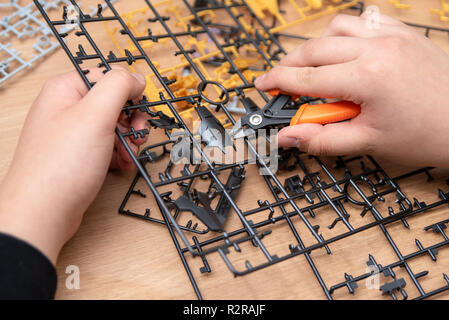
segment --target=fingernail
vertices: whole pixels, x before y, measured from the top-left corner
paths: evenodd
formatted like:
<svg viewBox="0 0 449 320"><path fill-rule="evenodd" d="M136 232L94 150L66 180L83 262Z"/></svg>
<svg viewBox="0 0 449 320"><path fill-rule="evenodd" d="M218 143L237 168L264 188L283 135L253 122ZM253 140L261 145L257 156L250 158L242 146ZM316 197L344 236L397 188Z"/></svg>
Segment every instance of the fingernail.
<svg viewBox="0 0 449 320"><path fill-rule="evenodd" d="M144 76L138 73L132 73L132 76L136 78L140 83L145 85L146 84L146 80Z"/></svg>
<svg viewBox="0 0 449 320"><path fill-rule="evenodd" d="M290 137L285 137L279 136L278 140L278 144L281 146L286 147L294 147L299 148L299 145L300 143L298 139Z"/></svg>

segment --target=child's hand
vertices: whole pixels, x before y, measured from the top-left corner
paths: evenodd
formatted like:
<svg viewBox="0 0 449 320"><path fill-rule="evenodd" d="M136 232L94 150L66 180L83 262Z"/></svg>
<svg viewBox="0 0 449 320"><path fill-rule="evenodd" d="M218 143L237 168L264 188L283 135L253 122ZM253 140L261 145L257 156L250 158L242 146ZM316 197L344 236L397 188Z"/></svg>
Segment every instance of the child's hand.
<svg viewBox="0 0 449 320"><path fill-rule="evenodd" d="M304 124L285 128L279 134L279 144L285 146L297 146L303 151L317 155L342 155L360 153L372 154L399 162L414 165L449 167L449 92L447 88L449 81L449 57L431 41L413 29L387 16L381 16L381 23L378 29L367 28L367 13L359 17L338 15L320 38L307 41L283 59L278 66L256 81L256 86L261 90L276 88L293 93L317 97L342 99L352 101L362 106L362 113L351 121L323 126L315 124Z"/></svg>
<svg viewBox="0 0 449 320"><path fill-rule="evenodd" d="M133 75L123 69L115 69L104 75L100 69L93 69L88 75L91 82L98 82L89 93L78 74L74 72L57 77L47 82L32 107L26 120L11 167L0 188L0 231L14 235L27 241L42 250L54 263L63 244L72 236L79 226L82 216L101 188L109 167L131 170L134 166L130 157L116 137L114 130L118 122L121 109L127 101L141 96L145 86L145 79L139 75ZM139 111L129 119L120 118L119 129L124 130L132 125L137 131L146 127L146 120ZM137 153L139 144L145 142L128 139L130 146Z"/></svg>

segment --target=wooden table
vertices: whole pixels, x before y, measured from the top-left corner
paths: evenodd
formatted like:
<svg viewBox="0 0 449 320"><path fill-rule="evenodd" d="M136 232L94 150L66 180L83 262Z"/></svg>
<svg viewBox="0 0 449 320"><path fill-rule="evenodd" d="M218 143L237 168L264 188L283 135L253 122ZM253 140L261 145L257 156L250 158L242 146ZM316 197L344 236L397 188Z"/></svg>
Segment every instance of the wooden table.
<svg viewBox="0 0 449 320"><path fill-rule="evenodd" d="M195 296L166 227L149 223L117 214L120 203L135 173L110 173L99 196L89 209L77 234L63 249L56 267L59 279L57 299L194 299ZM198 271L200 259L190 260L205 299L323 299L324 295L303 255L243 277L234 278L218 256L210 260L213 273L202 276ZM23 73L7 83L0 89L0 155L0 179L4 176L12 159L21 128L29 108L44 82L56 75L74 69L61 49L31 70ZM375 228L332 245L333 254L328 256L323 249L313 253L313 257L327 283L334 284L344 280L344 271L362 275L365 270L368 253L373 253L384 266L394 260L394 254L379 230ZM395 239L405 254L415 250L414 237L420 238L424 244L440 240L438 236L424 232L422 227L447 218L448 208L443 207L410 220L411 230L406 230L399 221L389 226L394 234L399 235ZM428 13L428 7L439 7L439 0L403 0L414 5L412 10L396 10L384 1L368 1L378 4L383 12L407 21L444 27L449 27L438 20L437 16ZM427 269L431 272L421 281L427 291L445 285L440 273L449 271L449 249L440 250L436 264L427 256L414 260L412 266L416 273ZM434 175L438 179L430 184L425 182L425 177L421 176L408 180L401 185L405 194L418 195L421 201L437 201L436 191L438 187L448 190L444 182L449 175L447 170L435 170ZM66 268L69 264L79 266L81 274L81 290L66 289ZM326 16L302 26L302 35L318 36L332 17ZM254 187L247 185L244 194L239 195L251 203L261 198ZM377 290L360 290L352 297L358 299L382 297ZM449 37L444 34L435 34L431 38L449 52ZM392 176L412 169L384 163L387 172ZM408 284L407 290L411 298L418 293L412 284ZM349 298L347 291L342 290L335 293L335 298ZM146 206L157 210L155 203L150 196L146 200ZM127 1L122 1L117 7L126 9ZM407 279L405 272L401 271L399 275ZM287 249L287 238L282 250ZM448 298L449 294L444 295L440 298Z"/></svg>

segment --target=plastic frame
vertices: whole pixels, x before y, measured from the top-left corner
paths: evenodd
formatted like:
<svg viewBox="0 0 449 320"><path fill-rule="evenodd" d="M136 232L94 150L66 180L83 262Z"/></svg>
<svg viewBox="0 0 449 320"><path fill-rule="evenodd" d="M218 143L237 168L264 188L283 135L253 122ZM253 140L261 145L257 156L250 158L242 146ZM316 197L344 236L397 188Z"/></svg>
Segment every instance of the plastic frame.
<svg viewBox="0 0 449 320"><path fill-rule="evenodd" d="M0 23L1 28L0 39L9 39L12 37L22 40L29 38L36 38L35 42L30 46L34 53L30 59L26 59L22 58L22 52L12 46L11 42L0 43L0 53L4 52L8 57L0 62L0 86L5 82L9 80L22 71L30 68L37 63L59 48L59 44L51 38L52 34L47 24L40 19L40 13L32 2L24 6L20 5L18 0L12 0L8 3L4 4L0 4L0 10L3 8L13 8L14 12L7 16L1 18ZM70 5L69 0L49 0L51 1L40 0L40 5L47 11L56 10L60 8L64 5ZM68 26L63 32L69 32L73 30L73 26Z"/></svg>
<svg viewBox="0 0 449 320"><path fill-rule="evenodd" d="M410 218L424 214L433 209L449 204L449 193L438 190L439 201L427 204L404 194L398 182L410 177L423 174L431 180L430 167L393 178L371 157L336 158L333 166L318 157L308 156L291 149L281 151L281 172L295 170L297 175L283 179L270 170L266 160L246 138L245 143L255 156L257 165L269 173L262 178L272 201L261 199L249 209L242 209L236 198L241 189L246 187L248 163L244 162L221 166L209 158L179 110L178 104L184 103L194 110L205 105L225 116L223 123L235 124L236 120L227 107L229 99L210 100L201 89L216 80L205 74L203 66L197 62L201 57L193 57L194 51L183 46L184 37L194 37L204 33L219 52L219 58L230 66L230 72L238 77L237 85L220 87L226 97L236 97L240 100L252 93L264 102L269 101L264 93L256 90L252 82L236 64L228 48L253 52L266 69L273 67L285 50L280 42L281 37L296 37L288 34L273 34L270 30L276 27L276 18L270 27L256 15L246 1L181 1L190 15L182 32L172 31L169 25L170 17L161 13L154 2L145 1L148 6L149 22L162 26L164 32L159 34L135 35L123 16L119 14L110 1L105 0L111 15L87 15L80 11L78 36L86 39L95 53L89 55L82 47L74 54L64 40L65 35L56 28L65 25L65 20L51 20L43 6L35 0L38 8L89 89L94 85L87 78L88 71L80 67L83 61L95 59L108 72L113 64L126 62L131 66L137 63L145 63L160 86L159 98L149 100L145 98L137 104L130 103L122 109L126 115L134 111L147 113L154 130L165 135L166 139L146 147L138 157L134 156L126 140L130 136L139 139L150 135L150 130L122 132L116 128L117 135L130 154L138 169L138 173L132 183L119 210L123 214L166 226L197 297L202 300L203 295L187 259L188 255L200 257L202 261L201 273L213 272L207 258L217 252L234 276L243 276L301 255L305 257L326 298L331 300L335 291L345 287L354 294L358 282L379 272L392 279L381 286L382 293L397 299L399 291L403 298L408 298L404 278L397 278L393 269L403 266L419 293L416 299L427 298L449 290L449 283L426 293L419 281L427 272L415 273L409 265L410 260L427 254L435 261L439 249L448 245L449 241L444 231L447 220L428 225L427 229L440 233L444 240L426 248L417 240L417 251L411 254L403 255L391 236L388 226L398 221L408 228ZM368 255L368 265L378 267L375 271L355 277L345 273L343 282L329 286L319 272L319 268L312 257L312 253L321 250L331 254L333 243L374 228L380 229L397 257L397 261L386 266L379 265L372 255ZM171 87L174 82L163 75L141 43L157 42L165 38L176 46L175 56L180 56L199 80L198 88L183 96L176 96ZM199 203L204 204L204 196L225 202L229 210L227 214L237 217L239 226L217 232L207 228L199 229L204 223L195 215L185 224L180 221L184 214L171 192L175 190L189 196L190 206L199 215ZM128 38L134 50L122 50L122 56L102 52L85 26L90 23L112 21L120 25L120 34ZM172 134L174 128L183 128L194 149L202 156L203 164L185 165L180 172L173 172L175 166L169 159L170 151L178 141ZM294 240L286 245L290 253L280 255L274 253L264 244L264 240L275 236L268 227L285 224ZM161 218L154 217L150 207L142 214L127 208L134 197L146 198L148 194L137 187L142 180L160 208ZM342 226L344 230L326 239L318 226L312 222L323 207L331 213L329 230ZM255 265L246 260L243 268L236 266L231 254L245 255L242 247L248 244L260 253L264 261ZM296 226L298 222L305 226L308 236L313 237L313 244L306 243ZM216 23L206 18L218 12L225 15L224 23ZM152 178L153 166L162 163L164 168ZM395 201L382 210L386 197L394 197ZM353 225L355 210L364 222ZM207 185L206 189L195 189L200 180ZM219 209L207 209L212 216ZM219 178L229 173L227 181ZM77 6L76 1L70 0L71 4ZM217 36L216 29L223 31ZM443 275L444 281L448 282L447 276ZM360 3L355 9L360 11Z"/></svg>

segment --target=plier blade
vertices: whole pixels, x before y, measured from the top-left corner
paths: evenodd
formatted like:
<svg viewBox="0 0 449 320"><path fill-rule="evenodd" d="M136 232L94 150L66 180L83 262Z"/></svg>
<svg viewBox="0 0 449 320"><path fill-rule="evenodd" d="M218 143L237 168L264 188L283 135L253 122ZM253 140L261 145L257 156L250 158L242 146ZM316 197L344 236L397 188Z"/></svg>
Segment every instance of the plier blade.
<svg viewBox="0 0 449 320"><path fill-rule="evenodd" d="M229 135L234 139L241 139L247 137L251 137L249 136L255 135L255 131L253 129L249 128L243 126L242 122L242 118L240 119L239 119L231 130L230 129Z"/></svg>
<svg viewBox="0 0 449 320"><path fill-rule="evenodd" d="M269 127L276 127L287 124L291 121L291 119L295 114L297 110L293 109L285 109L285 107L295 99L294 97L286 94L272 94L273 98L267 103L263 109L260 109L256 107L252 107L251 109L247 108L247 114L241 117L236 123L230 133L233 138L236 139L247 137L255 135L255 130L268 128ZM245 101L245 106L251 104ZM251 103L255 105L254 102Z"/></svg>

